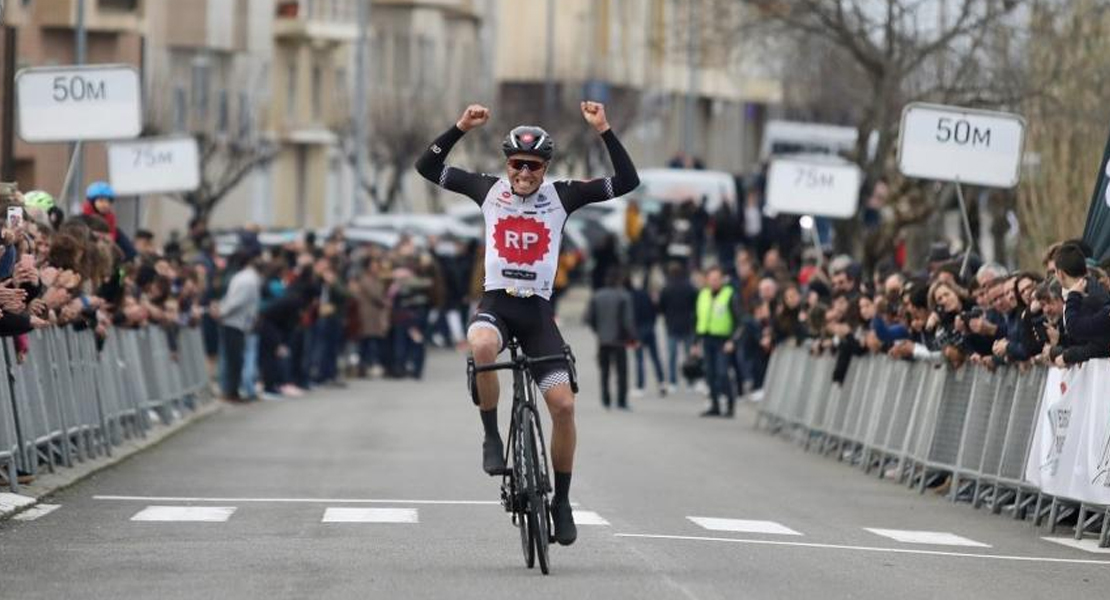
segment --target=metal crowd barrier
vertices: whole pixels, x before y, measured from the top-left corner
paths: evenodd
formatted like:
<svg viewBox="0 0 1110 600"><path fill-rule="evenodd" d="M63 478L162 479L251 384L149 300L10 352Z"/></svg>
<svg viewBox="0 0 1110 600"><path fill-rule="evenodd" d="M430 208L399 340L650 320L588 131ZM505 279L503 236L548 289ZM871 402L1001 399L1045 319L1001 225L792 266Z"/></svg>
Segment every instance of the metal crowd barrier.
<svg viewBox="0 0 1110 600"><path fill-rule="evenodd" d="M1067 513L1077 515L1076 539L1101 524L1100 546L1110 546L1110 507L1088 505L1049 497L1023 478L1047 373L1043 366L1023 371L1007 366L993 371L971 366L956 370L937 363L898 361L885 356L853 357L842 385L831 381L835 358L827 355L813 356L806 346L783 345L775 349L769 361L764 387L766 393L755 424L804 444L807 451L818 451L855 465L867 473L895 480L921 492L933 486L948 485L947 496L952 501L965 501L996 514L1006 511L1016 519L1032 518L1037 527L1046 518L1053 529Z"/></svg>
<svg viewBox="0 0 1110 600"><path fill-rule="evenodd" d="M187 410L191 411L212 398L207 392L208 378L200 330L192 327L169 331L156 327L133 330L113 328L99 346L92 330L78 331L68 327L36 330L27 335L27 355L20 357L14 339L4 338L0 355L0 370L8 376L0 385L0 484L18 492L18 472L34 475L112 453L112 448L128 440L144 437L157 420L166 425Z"/></svg>

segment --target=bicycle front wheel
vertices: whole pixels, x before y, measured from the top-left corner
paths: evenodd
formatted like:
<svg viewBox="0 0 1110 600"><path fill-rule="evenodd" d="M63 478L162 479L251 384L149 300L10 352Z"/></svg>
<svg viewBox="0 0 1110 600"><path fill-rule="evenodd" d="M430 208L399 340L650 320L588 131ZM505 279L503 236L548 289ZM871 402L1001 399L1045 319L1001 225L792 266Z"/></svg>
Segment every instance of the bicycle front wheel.
<svg viewBox="0 0 1110 600"><path fill-rule="evenodd" d="M535 444L530 441L533 437L531 428L532 414L526 410L522 410L518 419L518 433L515 437L513 448L513 466L512 470L514 501L514 519L519 529L526 566L531 569L535 564L535 556L534 529L531 524L529 504L533 495L534 485L534 469L532 459L533 454L528 449Z"/></svg>
<svg viewBox="0 0 1110 600"><path fill-rule="evenodd" d="M544 466L540 459L539 440L543 439L538 430L539 424L534 413L527 411L528 416L523 424L522 431L531 474L528 498L526 505L529 526L534 548L534 552L539 561L541 572L546 576L549 572L549 509L546 497Z"/></svg>

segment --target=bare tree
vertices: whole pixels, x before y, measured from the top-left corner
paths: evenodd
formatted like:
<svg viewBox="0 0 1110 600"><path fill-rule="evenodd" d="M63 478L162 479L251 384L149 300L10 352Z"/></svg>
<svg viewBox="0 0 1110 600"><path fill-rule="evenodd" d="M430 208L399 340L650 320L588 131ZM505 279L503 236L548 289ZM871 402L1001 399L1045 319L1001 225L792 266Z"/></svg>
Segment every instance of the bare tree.
<svg viewBox="0 0 1110 600"><path fill-rule="evenodd" d="M240 110L238 122L231 122L230 107L225 107L225 115L198 115L193 111L186 115L177 115L171 107L170 96L165 92L175 88L166 81L154 80L150 85L152 101L148 103L144 126L144 136L163 135L169 133L186 133L196 138L198 144L200 183L196 190L174 195L191 209L195 218L207 221L218 204L228 196L253 171L270 163L278 153L278 145L264 133L259 132L254 119L264 113L264 96L257 91L246 97L251 106Z"/></svg>
<svg viewBox="0 0 1110 600"><path fill-rule="evenodd" d="M180 199L192 209L194 217L207 221L217 205L249 175L256 169L264 166L274 159L278 151L277 145L266 139L253 139L248 136L238 136L234 139L202 132L194 134L198 142L200 158L200 186L194 191L180 194Z"/></svg>
<svg viewBox="0 0 1110 600"><path fill-rule="evenodd" d="M869 186L886 179L890 184L888 207L892 216L865 241L867 259L887 255L903 229L927 219L935 209L939 186L898 177L893 160L900 111L909 102L923 100L971 106L1010 107L1029 95L1031 89L1012 53L1022 43L1013 22L1020 7L1029 0L945 0L939 3L909 0L741 0L749 9L739 28L793 43L793 50L808 44L811 48L832 50L836 59L844 62L844 72L825 72L827 80L846 76L862 85L853 97L856 104L850 115L860 132L852 159L862 168ZM838 243L845 252L861 239L858 221L846 221L838 226ZM873 152L868 148L872 132L877 136Z"/></svg>
<svg viewBox="0 0 1110 600"><path fill-rule="evenodd" d="M579 103L586 99L585 82L562 82L557 93L558 100L549 121L544 121L543 84L515 84L503 86L493 111L493 122L482 130L482 144L499 149L502 137L514 126L525 124L542 126L555 138L557 147L555 171L559 174L578 176L591 176L603 168L598 136L583 119ZM640 93L635 90L611 86L605 93L608 97L592 97L588 99L606 101L606 112L612 128L619 135L643 116ZM500 168L500 154L491 154L490 167Z"/></svg>
<svg viewBox="0 0 1110 600"><path fill-rule="evenodd" d="M417 87L403 90L379 90L372 95L369 111L370 132L366 141L371 168L360 186L380 213L392 212L400 198L405 178L411 173L412 165L449 120L439 103L432 100L435 95L422 92ZM348 160L353 166L356 156L353 127L346 127L341 135Z"/></svg>
<svg viewBox="0 0 1110 600"><path fill-rule="evenodd" d="M1022 231L1020 252L1023 264L1030 267L1038 266L1044 248L1052 242L1076 237L1080 234L1087 211L1093 182L1098 169L1110 119L1110 64L1105 60L1110 53L1110 5L1104 0L1039 0L1033 5L1029 63L1035 77L1055 77L1044 93L1028 100L1022 107L1027 120L1026 150L1035 160L1021 186L1017 205Z"/></svg>

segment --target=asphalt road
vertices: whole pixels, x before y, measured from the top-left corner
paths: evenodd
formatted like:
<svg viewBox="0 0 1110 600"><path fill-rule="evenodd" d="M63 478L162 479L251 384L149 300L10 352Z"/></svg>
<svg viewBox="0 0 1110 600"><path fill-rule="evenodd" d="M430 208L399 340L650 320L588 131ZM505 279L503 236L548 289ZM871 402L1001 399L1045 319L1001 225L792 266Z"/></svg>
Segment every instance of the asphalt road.
<svg viewBox="0 0 1110 600"><path fill-rule="evenodd" d="M698 418L704 401L691 393L634 400L632 412L607 412L599 405L591 339L578 327L565 328L581 359L583 387L578 409L580 445L572 495L581 517L605 524L582 525L574 547L552 547L552 576L524 568L517 533L498 504L498 482L480 473L480 423L464 392L462 357L444 350L432 354L424 382L360 381L343 390L320 390L307 398L226 409L165 442L48 500L60 507L36 520L0 522L0 598L481 598L548 597L583 598L1096 598L1110 590L1110 556L1049 542L1029 526L877 480L753 428L754 411L747 406L735 420ZM870 529L901 530L881 536Z"/></svg>

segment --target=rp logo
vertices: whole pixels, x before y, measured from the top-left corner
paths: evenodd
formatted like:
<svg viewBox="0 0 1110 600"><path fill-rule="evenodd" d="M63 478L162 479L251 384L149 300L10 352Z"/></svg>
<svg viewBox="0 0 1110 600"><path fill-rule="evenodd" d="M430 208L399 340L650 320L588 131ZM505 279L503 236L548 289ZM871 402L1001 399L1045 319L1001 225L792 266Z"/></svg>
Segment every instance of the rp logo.
<svg viewBox="0 0 1110 600"><path fill-rule="evenodd" d="M509 263L524 265L531 265L543 259L548 253L551 242L550 232L542 222L528 218L515 216L500 219L496 224L493 233L493 240L495 248L499 257Z"/></svg>

